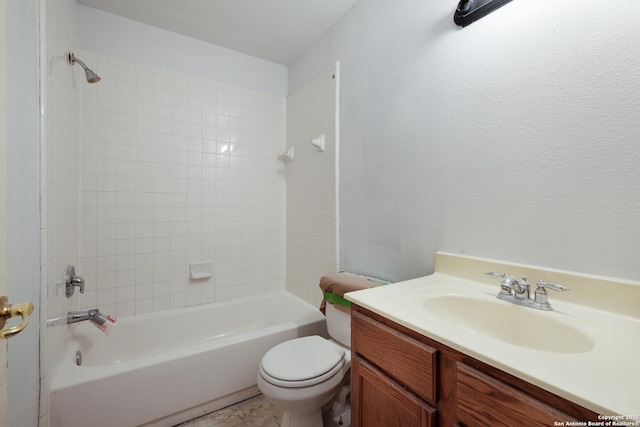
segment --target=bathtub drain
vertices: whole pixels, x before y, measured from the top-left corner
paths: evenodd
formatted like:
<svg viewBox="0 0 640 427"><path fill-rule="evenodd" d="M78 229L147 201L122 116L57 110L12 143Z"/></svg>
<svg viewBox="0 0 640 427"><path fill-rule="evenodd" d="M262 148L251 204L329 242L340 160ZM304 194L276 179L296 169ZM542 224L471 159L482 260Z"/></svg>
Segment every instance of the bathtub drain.
<svg viewBox="0 0 640 427"><path fill-rule="evenodd" d="M76 365L81 366L82 364L82 357L83 359L82 353L79 349L76 353L75 357L75 361Z"/></svg>

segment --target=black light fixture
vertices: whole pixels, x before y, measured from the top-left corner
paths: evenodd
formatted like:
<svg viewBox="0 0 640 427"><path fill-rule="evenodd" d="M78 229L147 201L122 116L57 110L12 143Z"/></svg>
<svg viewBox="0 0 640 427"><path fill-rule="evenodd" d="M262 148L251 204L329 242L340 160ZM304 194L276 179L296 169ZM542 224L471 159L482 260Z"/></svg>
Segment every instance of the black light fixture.
<svg viewBox="0 0 640 427"><path fill-rule="evenodd" d="M454 15L454 22L458 25L464 27L478 20L509 2L512 0L460 0Z"/></svg>

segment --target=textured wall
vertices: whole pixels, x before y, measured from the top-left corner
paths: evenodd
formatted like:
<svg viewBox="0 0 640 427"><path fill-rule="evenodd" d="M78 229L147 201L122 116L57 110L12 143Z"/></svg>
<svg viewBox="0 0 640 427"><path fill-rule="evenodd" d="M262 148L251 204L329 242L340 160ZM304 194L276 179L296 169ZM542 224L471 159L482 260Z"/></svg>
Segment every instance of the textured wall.
<svg viewBox="0 0 640 427"><path fill-rule="evenodd" d="M287 88L287 70L285 66L165 30L85 6L77 5L78 16L77 25L80 48L116 57L189 74L280 96L286 96Z"/></svg>
<svg viewBox="0 0 640 427"><path fill-rule="evenodd" d="M639 169L640 105L640 33L636 28L640 7L636 1L611 2L567 0L514 1L463 30L452 23L455 2L361 0L308 52L289 67L290 92L295 90L335 60L341 60L341 237L342 267L397 281L431 273L435 250L440 250L631 279L639 279L640 203Z"/></svg>

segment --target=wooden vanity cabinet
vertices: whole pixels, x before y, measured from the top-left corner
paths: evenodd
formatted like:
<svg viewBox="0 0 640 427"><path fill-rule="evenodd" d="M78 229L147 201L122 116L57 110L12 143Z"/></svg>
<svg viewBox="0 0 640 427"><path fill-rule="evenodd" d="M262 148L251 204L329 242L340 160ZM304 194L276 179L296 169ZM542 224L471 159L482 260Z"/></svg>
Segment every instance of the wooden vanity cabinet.
<svg viewBox="0 0 640 427"><path fill-rule="evenodd" d="M351 416L353 426L379 426L426 427L435 426L435 408L428 403L436 404L436 349L355 311L352 314L352 348L357 348L357 353L352 351L352 373Z"/></svg>
<svg viewBox="0 0 640 427"><path fill-rule="evenodd" d="M597 420L598 414L430 339L392 321L354 304L352 308L352 357L351 380L352 427L404 427L411 426L468 427L505 426L550 427L557 422Z"/></svg>
<svg viewBox="0 0 640 427"><path fill-rule="evenodd" d="M352 381L357 381L357 386L353 387L351 396L352 404L351 420L353 426L391 426L414 427L430 427L435 426L435 409L427 404L413 393L359 356L352 360Z"/></svg>
<svg viewBox="0 0 640 427"><path fill-rule="evenodd" d="M545 427L554 426L555 422L579 421L573 417L532 397L521 391L464 364L458 363L456 367L456 417L461 425L468 427L485 427L489 425L515 425L533 427Z"/></svg>

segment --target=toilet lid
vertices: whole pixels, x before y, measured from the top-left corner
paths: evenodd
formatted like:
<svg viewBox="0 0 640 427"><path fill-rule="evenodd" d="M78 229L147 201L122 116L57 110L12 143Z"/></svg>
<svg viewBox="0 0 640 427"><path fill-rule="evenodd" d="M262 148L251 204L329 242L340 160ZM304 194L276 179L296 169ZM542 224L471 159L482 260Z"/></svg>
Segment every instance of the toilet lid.
<svg viewBox="0 0 640 427"><path fill-rule="evenodd" d="M345 352L320 336L309 336L287 341L277 345L267 352L261 361L261 368L265 373L274 379L285 381L303 381L322 376L332 370L343 361Z"/></svg>

